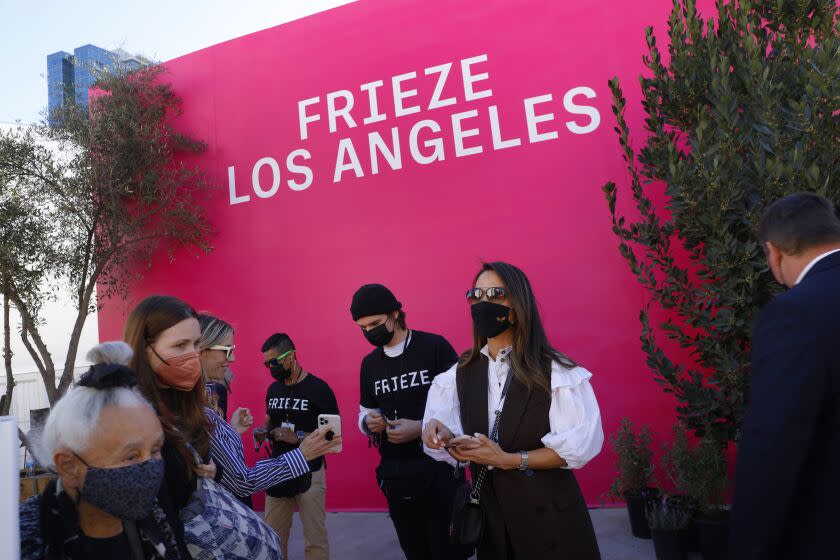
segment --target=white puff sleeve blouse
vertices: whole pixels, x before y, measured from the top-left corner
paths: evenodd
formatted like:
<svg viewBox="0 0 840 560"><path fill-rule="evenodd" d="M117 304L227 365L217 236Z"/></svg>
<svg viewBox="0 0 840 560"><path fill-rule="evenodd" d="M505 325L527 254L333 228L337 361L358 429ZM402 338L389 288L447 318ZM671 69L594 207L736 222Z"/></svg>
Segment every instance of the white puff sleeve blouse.
<svg viewBox="0 0 840 560"><path fill-rule="evenodd" d="M581 367L567 369L556 362L552 364L551 381L551 403L549 411L549 421L550 431L541 438L543 445L554 450L567 464L567 468L580 469L601 452L604 440L600 411L590 380L593 374ZM424 427L432 419L436 419L448 427L456 436L464 434L460 419L460 406L456 386L456 365L449 370L435 377L429 392L423 422ZM489 425L493 424L494 411L498 405L502 385L510 373L509 366L504 358L505 354L500 353L498 362L490 359L488 370L489 381L488 399ZM425 452L433 458L455 464L455 460L444 449L434 450L424 446ZM481 352L486 354L486 348Z"/></svg>

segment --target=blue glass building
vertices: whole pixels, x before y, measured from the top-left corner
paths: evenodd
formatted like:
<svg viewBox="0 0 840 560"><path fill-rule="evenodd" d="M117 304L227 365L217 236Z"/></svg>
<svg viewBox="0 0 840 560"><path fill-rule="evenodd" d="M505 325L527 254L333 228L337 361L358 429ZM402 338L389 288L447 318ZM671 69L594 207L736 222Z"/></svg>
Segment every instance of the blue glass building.
<svg viewBox="0 0 840 560"><path fill-rule="evenodd" d="M47 59L48 79L48 105L50 113L55 109L68 102L73 102L75 93L73 86L75 73L73 57L70 53L61 51L48 55Z"/></svg>
<svg viewBox="0 0 840 560"><path fill-rule="evenodd" d="M110 51L90 44L75 49L73 54L62 51L47 55L48 103L49 114L67 102L87 107L88 103L88 90L95 83L97 75L101 72L119 67L125 70L136 70L150 64L150 61L140 56L132 55L121 49Z"/></svg>

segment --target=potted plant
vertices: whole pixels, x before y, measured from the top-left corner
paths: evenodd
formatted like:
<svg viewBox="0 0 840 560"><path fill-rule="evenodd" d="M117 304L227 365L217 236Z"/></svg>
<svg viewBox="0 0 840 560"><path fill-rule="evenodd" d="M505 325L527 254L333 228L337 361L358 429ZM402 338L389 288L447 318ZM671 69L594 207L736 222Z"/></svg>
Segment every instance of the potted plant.
<svg viewBox="0 0 840 560"><path fill-rule="evenodd" d="M691 514L683 508L675 508L670 506L667 500L652 502L646 511L646 517L652 536L657 560L685 560L687 556L687 549L685 535L691 519Z"/></svg>
<svg viewBox="0 0 840 560"><path fill-rule="evenodd" d="M728 472L724 446L713 438L710 431L694 445L690 445L685 426L679 423L674 430L674 441L663 457L664 470L679 492L691 503L696 505L696 514L693 521L696 526L699 548L705 560L728 560L728 530L729 512L726 500L728 485Z"/></svg>
<svg viewBox="0 0 840 560"><path fill-rule="evenodd" d="M695 521L699 508L695 499L685 494L678 493L670 495L665 498L667 506L673 509L677 509L685 512L689 519L689 523L684 534L685 545L688 553L696 552L700 552L698 532Z"/></svg>
<svg viewBox="0 0 840 560"><path fill-rule="evenodd" d="M659 497L659 490L651 486L654 468L650 447L651 439L649 428L643 428L640 433L635 433L631 420L624 418L618 430L611 438L611 444L617 456L617 475L611 485L608 496L615 500L624 500L627 506L632 534L638 538L650 539L651 535L645 515L646 506Z"/></svg>

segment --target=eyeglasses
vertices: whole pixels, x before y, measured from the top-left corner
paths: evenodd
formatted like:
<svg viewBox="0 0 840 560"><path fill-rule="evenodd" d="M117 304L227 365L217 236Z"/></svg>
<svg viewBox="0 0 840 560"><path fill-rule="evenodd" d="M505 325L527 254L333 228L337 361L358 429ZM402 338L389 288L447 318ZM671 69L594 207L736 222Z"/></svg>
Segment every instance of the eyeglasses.
<svg viewBox="0 0 840 560"><path fill-rule="evenodd" d="M491 287L486 289L478 288L474 288L467 290L466 295L468 301L472 304L479 302L486 295L488 301L495 302L502 300L506 297L506 289L499 287Z"/></svg>
<svg viewBox="0 0 840 560"><path fill-rule="evenodd" d="M275 367L279 367L283 359L295 350L289 350L279 356L272 358L264 362L265 367L270 368Z"/></svg>
<svg viewBox="0 0 840 560"><path fill-rule="evenodd" d="M225 356L228 361L232 360L234 356L235 345L226 346L222 345L215 345L208 348L210 350L219 350L225 352Z"/></svg>

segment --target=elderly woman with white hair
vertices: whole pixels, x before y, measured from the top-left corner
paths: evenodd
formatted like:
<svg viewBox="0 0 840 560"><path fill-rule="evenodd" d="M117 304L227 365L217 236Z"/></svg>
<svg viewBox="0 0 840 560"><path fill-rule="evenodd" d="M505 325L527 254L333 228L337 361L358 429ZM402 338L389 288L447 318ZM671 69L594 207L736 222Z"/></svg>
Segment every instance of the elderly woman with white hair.
<svg viewBox="0 0 840 560"><path fill-rule="evenodd" d="M60 559L91 559L169 560L186 559L190 556L172 523L178 523L177 512L163 510L157 499L164 472L160 449L165 439L156 412L136 388L137 380L133 371L124 365L131 359L131 347L121 342L109 342L95 347L87 356L94 364L54 406L37 441L35 453L41 464L57 474L59 478L47 487L43 493L24 502L20 508L21 560Z"/></svg>

